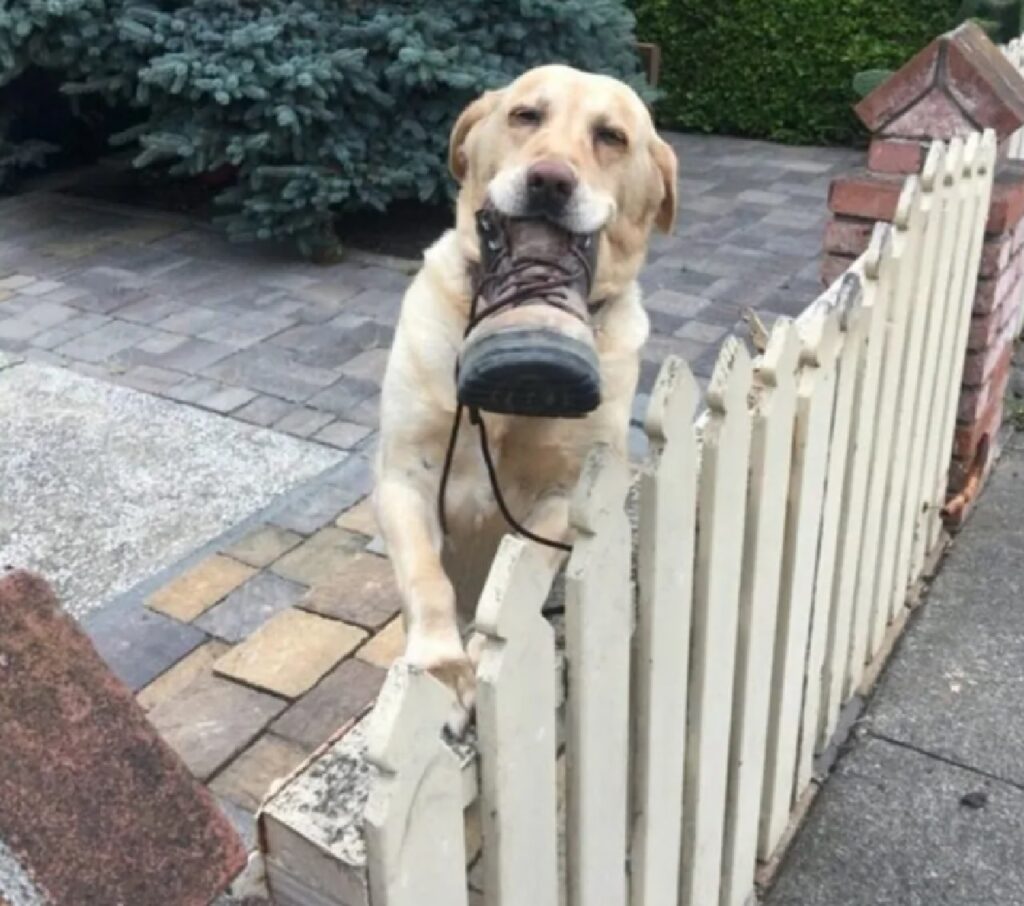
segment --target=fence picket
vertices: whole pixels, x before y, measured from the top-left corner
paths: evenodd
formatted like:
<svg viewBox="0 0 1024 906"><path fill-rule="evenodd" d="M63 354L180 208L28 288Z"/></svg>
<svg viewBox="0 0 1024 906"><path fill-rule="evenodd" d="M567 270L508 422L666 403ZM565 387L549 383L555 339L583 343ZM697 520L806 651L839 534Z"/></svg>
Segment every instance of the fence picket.
<svg viewBox="0 0 1024 906"><path fill-rule="evenodd" d="M686 726L683 718L687 687L695 522L697 454L693 420L698 388L685 362L670 356L663 364L649 403L645 424L651 451L641 475L639 489L638 566L638 608L633 667L634 789L632 799L631 886L631 906L675 906L678 900Z"/></svg>
<svg viewBox="0 0 1024 906"><path fill-rule="evenodd" d="M555 684L556 663L554 629L540 613L555 574L555 561L533 544L518 537L506 536L502 541L481 596L477 614L477 628L485 637L478 670L477 721L481 777L480 812L482 818L485 890L488 906L555 906L559 903L557 848L557 738Z"/></svg>
<svg viewBox="0 0 1024 906"><path fill-rule="evenodd" d="M723 861L721 906L745 906L752 896L769 706L787 496L789 487L800 343L797 329L789 319L780 318L773 326L765 351L755 362L755 395L752 413L750 469L739 607L739 623Z"/></svg>
<svg viewBox="0 0 1024 906"><path fill-rule="evenodd" d="M918 402L914 412L909 459L911 465L903 505L892 587L890 610L903 605L908 587L916 578L913 568L913 552L918 530L924 485L923 464L928 442L933 431L932 408L940 365L939 351L945 312L944 295L948 286L954 224L950 217L949 186L944 176L948 151L944 143L936 142L931 147L921 174L921 187L925 202L934 221L934 264L923 286L926 324L921 353Z"/></svg>
<svg viewBox="0 0 1024 906"><path fill-rule="evenodd" d="M833 556L832 575L827 593L829 602L829 622L822 675L822 696L819 745L825 746L836 728L842 703L852 624L852 594L845 593L842 569L845 557L855 550L850 534L858 503L862 499L865 470L857 434L866 360L866 337L870 322L870 310L865 310L865 290L862 257L844 277L845 289L840 285L838 292L849 299L845 324L843 347L840 354L837 393L837 419L845 416L847 441L844 457L842 483L835 481L832 485L841 496L836 546ZM833 423L833 455L840 455L836 440L842 434ZM848 410L844 415L839 402L849 399Z"/></svg>
<svg viewBox="0 0 1024 906"><path fill-rule="evenodd" d="M368 761L379 771L372 784L365 812L365 830L371 899L375 906L421 906L425 903L467 906L462 778L458 759L442 740L442 729L454 703L452 692L429 674L399 662L391 668L372 715L368 735Z"/></svg>
<svg viewBox="0 0 1024 906"><path fill-rule="evenodd" d="M795 789L798 795L812 780L814 754L817 750L821 710L829 671L826 664L835 627L833 619L833 585L842 511L845 500L847 469L851 438L850 429L857 374L855 358L850 366L845 349L851 342L851 331L860 315L861 282L854 273L842 281L830 303L828 317L833 318L840 338L840 349L836 364L836 384L822 512L818 560L812 595L810 637L807 650L806 676L797 762Z"/></svg>
<svg viewBox="0 0 1024 906"><path fill-rule="evenodd" d="M772 676L771 705L758 847L763 860L773 853L787 825L794 794L794 784L806 658L831 426L836 386L836 363L840 339L837 313L818 312L800 327L802 346L792 470L786 518L779 609Z"/></svg>
<svg viewBox="0 0 1024 906"><path fill-rule="evenodd" d="M718 902L720 886L739 596L746 495L751 426L747 402L752 376L751 358L735 337L728 337L722 346L707 393L708 419L703 431L698 495L698 529L693 606L691 655L687 717L687 752L684 794L681 906L704 906Z"/></svg>
<svg viewBox="0 0 1024 906"><path fill-rule="evenodd" d="M578 534L566 572L566 656L570 678L567 701L567 849L569 906L590 906L595 903L623 906L627 903L626 869L630 638L633 626L630 525L624 506L629 481L628 467L609 447L599 446L587 457L573 501L571 518Z"/></svg>
<svg viewBox="0 0 1024 906"><path fill-rule="evenodd" d="M995 164L996 148L995 133L988 129L983 136L972 132L966 143L962 170L957 176L957 184L963 186L964 210L957 246L967 252L957 256L960 267L960 279L955 283L951 311L953 334L942 396L939 443L932 461L927 466L932 477L932 500L934 505L927 514L928 520L925 555L929 554L939 539L942 528L941 510L944 504L954 437L958 400L964 368L965 350L982 247L984 225L988 216L991 186L988 176Z"/></svg>
<svg viewBox="0 0 1024 906"><path fill-rule="evenodd" d="M916 278L908 298L908 329L903 392L896 421L898 427L890 490L888 496L889 511L883 522L885 535L874 593L879 605L886 608L890 622L905 604L906 585L898 580L900 551L912 531L916 516L907 500L916 466L914 450L916 421L924 404L924 395L932 391L922 380L925 345L933 319L930 282L936 266L942 219L935 206L934 179L935 167L944 146L935 142L930 149L922 175L917 181L916 199L904 222L897 211L896 228L920 232Z"/></svg>
<svg viewBox="0 0 1024 906"><path fill-rule="evenodd" d="M890 236L891 244L890 266L892 271L885 343L882 355L877 432L869 477L868 508L864 531L857 591L857 598L868 620L865 661L871 660L881 645L889 619L889 602L878 595L878 584L882 570L885 547L896 528L890 507L898 432L899 397L907 388L906 364L907 334L912 298L916 291L917 271L920 258L921 222L915 217L911 223L911 214L919 205L919 180L911 176L905 183L899 199Z"/></svg>

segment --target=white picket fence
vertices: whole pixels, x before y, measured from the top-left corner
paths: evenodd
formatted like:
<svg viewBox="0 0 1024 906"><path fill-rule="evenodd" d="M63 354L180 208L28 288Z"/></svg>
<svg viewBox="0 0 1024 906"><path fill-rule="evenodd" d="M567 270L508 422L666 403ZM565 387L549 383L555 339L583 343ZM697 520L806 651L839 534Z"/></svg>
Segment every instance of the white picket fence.
<svg viewBox="0 0 1024 906"><path fill-rule="evenodd" d="M539 612L555 575L549 560L528 541L505 538L479 604L479 627L488 637L479 669L477 802L482 825L483 902L491 906L739 906L752 902L756 864L777 852L797 807L815 785L815 756L832 739L843 703L864 684L904 623L907 599L941 541L940 521L973 294L996 156L995 137L989 133L932 145L922 176L908 178L893 226L878 225L866 254L795 321L779 319L756 357L735 337L724 343L699 417L697 385L683 361L665 361L645 421L651 451L638 476L637 583L633 591L628 467L602 447L591 452L575 496L572 519L579 536L567 565L564 746L560 746L555 633ZM464 778L441 734L451 697L432 677L400 665L393 669L369 726L369 759L376 769L364 820L372 906L457 906L468 903Z"/></svg>

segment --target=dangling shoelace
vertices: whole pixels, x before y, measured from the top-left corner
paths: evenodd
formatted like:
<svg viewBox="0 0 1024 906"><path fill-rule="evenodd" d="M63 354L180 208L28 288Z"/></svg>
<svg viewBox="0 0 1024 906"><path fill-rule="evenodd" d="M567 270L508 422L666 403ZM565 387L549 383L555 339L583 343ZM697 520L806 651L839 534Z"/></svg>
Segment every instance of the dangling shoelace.
<svg viewBox="0 0 1024 906"><path fill-rule="evenodd" d="M524 257L502 276L497 273L499 266L508 258L508 251L502 250L497 255L472 296L469 317L463 340L485 318L510 307L527 302L534 303L538 301L551 305L580 319L585 320L580 314L565 303L562 294L567 283L579 276L560 262L538 256ZM567 552L573 550L571 545L535 534L520 523L511 513L500 489L496 468L490 450L484 421L477 407L468 407L470 422L478 427L481 450L495 500L504 519L515 532L539 544ZM443 534L447 534L445 497L465 405L458 401L456 408L440 481L438 497L438 515ZM498 280L510 282L510 286L492 305L482 312L476 311L485 290ZM571 250L590 283L591 267L585 256L573 245ZM533 267L542 267L554 270L555 274L515 280ZM456 358L455 379L457 385L460 367Z"/></svg>

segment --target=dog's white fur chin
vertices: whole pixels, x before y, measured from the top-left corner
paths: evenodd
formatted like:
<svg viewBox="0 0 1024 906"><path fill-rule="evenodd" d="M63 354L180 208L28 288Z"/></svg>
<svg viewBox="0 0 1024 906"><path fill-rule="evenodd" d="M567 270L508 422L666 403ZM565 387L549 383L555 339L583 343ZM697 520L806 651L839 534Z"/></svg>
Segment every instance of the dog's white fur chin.
<svg viewBox="0 0 1024 906"><path fill-rule="evenodd" d="M604 193L596 191L581 183L577 187L564 212L556 221L557 225L570 232L583 234L596 232L604 228L615 216L616 208L615 201ZM528 215L526 186L527 180L527 167L521 166L506 169L498 173L491 181L488 187L488 195L491 202L501 214L511 217L520 217Z"/></svg>

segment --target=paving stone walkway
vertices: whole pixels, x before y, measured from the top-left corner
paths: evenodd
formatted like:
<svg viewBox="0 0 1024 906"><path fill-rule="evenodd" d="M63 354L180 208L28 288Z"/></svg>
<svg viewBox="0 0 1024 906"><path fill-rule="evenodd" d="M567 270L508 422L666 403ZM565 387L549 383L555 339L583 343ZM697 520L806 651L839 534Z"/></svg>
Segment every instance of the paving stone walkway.
<svg viewBox="0 0 1024 906"><path fill-rule="evenodd" d="M278 483L223 524L206 519L189 552L152 565L152 574L94 593L99 605L82 620L102 655L135 691L150 717L197 776L207 781L252 845L252 813L274 779L289 771L339 727L365 710L402 645L398 598L366 502L381 380L402 294L416 263L359 255L329 268L302 262L276 248L231 246L209 228L175 216L99 204L53 190L0 200L0 351L53 374L72 374L125 388L131 409L147 398L209 418L267 428L335 456L318 475ZM654 333L643 355L637 420L664 355L681 354L703 381L710 376L719 344L731 330L746 334L741 312L749 305L766 321L797 313L819 293L818 267L828 183L835 174L859 162L862 153L838 149L790 148L746 140L670 135L681 157L680 218L674 235L656 238L642 278ZM0 529L0 563L40 568L72 556L56 531L49 549L17 547ZM25 469L23 444L0 447L0 471ZM96 569L109 569L126 550L117 544L93 549ZM98 498L82 487L61 510L86 514ZM143 449L158 459L162 450L143 421L138 428ZM202 516L210 504L194 494L186 504ZM75 455L66 438L50 456ZM119 469L116 451L106 468Z"/></svg>

